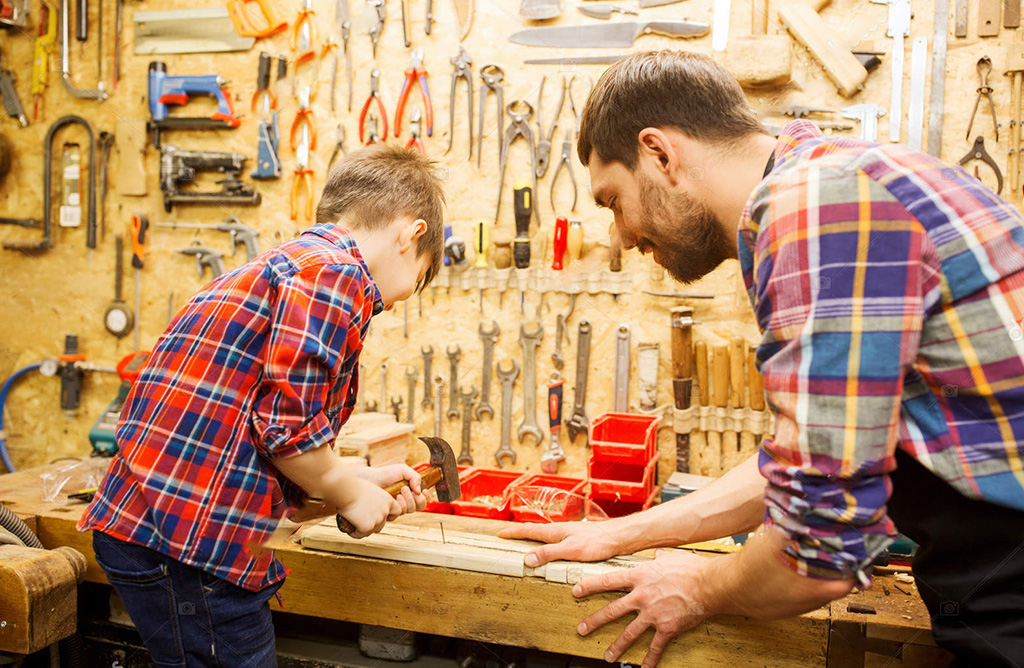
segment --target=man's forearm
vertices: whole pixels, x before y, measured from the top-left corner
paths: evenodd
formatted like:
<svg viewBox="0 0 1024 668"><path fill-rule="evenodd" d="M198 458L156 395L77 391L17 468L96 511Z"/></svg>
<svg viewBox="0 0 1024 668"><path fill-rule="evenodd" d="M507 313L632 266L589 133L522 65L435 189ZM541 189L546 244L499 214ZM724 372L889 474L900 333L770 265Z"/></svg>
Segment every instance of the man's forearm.
<svg viewBox="0 0 1024 668"><path fill-rule="evenodd" d="M763 495L766 480L759 474L756 454L740 464L715 481L692 493L618 522L625 554L656 547L669 547L687 543L720 538L753 530L762 522L764 511Z"/></svg>
<svg viewBox="0 0 1024 668"><path fill-rule="evenodd" d="M759 619L775 619L801 614L815 609L849 593L855 584L853 578L843 580L813 578L796 573L779 559L789 540L780 528L769 528L754 534L741 550L726 556L709 558L703 577L703 598L708 615L721 613L748 616Z"/></svg>

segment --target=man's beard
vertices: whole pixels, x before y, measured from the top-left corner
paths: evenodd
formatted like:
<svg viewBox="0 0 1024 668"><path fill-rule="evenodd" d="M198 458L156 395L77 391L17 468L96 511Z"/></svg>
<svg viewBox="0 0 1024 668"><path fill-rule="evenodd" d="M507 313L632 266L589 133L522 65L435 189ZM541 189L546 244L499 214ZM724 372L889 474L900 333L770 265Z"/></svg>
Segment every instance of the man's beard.
<svg viewBox="0 0 1024 668"><path fill-rule="evenodd" d="M657 261L677 282L691 283L707 275L724 261L735 255L735 242L730 240L722 225L710 208L683 192L666 192L643 174L639 173L640 200L644 227L647 231L640 243L649 242L657 253Z"/></svg>

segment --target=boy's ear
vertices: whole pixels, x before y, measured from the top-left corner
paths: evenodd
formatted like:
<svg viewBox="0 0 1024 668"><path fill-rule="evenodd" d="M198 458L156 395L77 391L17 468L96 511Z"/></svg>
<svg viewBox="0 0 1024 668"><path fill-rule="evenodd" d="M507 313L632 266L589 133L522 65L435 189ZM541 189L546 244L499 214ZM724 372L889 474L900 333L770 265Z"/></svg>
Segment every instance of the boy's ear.
<svg viewBox="0 0 1024 668"><path fill-rule="evenodd" d="M422 237L425 233L427 229L427 223L422 219L416 219L403 226L399 236L400 249L404 252Z"/></svg>

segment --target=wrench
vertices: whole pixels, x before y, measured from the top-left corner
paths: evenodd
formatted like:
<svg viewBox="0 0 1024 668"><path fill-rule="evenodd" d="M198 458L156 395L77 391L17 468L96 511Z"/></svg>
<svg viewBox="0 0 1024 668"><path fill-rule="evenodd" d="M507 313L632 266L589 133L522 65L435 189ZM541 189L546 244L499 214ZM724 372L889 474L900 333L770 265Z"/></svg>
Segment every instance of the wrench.
<svg viewBox="0 0 1024 668"><path fill-rule="evenodd" d="M615 372L613 386L613 411L622 413L628 411L628 385L630 366L630 329L628 325L622 323L617 330L616 339Z"/></svg>
<svg viewBox="0 0 1024 668"><path fill-rule="evenodd" d="M382 381L381 379L380 400L379 405L381 410L384 410L388 403L387 396L386 383L388 363L386 361L381 363L380 369Z"/></svg>
<svg viewBox="0 0 1024 668"><path fill-rule="evenodd" d="M443 398L443 388L444 384L443 379L440 375L436 375L433 379L435 416L435 424L434 435L439 438L441 437L442 415L443 408L442 404Z"/></svg>
<svg viewBox="0 0 1024 668"><path fill-rule="evenodd" d="M432 344L425 347L421 347L421 353L424 363L424 397L421 406L423 409L432 408L431 391L431 384L432 378L431 371L433 352Z"/></svg>
<svg viewBox="0 0 1024 668"><path fill-rule="evenodd" d="M565 460L565 454L560 442L560 432L562 416L563 396L563 380L561 374L555 370L550 376L548 387L548 407L549 425L551 440L547 451L541 458L541 470L548 474L553 474L557 472L558 464Z"/></svg>
<svg viewBox="0 0 1024 668"><path fill-rule="evenodd" d="M400 422L400 411L403 401L402 396L399 396L391 398L390 403L392 408L392 412L394 413L396 422Z"/></svg>
<svg viewBox="0 0 1024 668"><path fill-rule="evenodd" d="M563 338L567 345L572 345L567 332L567 328L566 324L568 319L574 311L576 297L576 293L570 294L570 303L568 312L564 314L558 314L556 318L556 338L554 351L551 356L552 361L557 370L564 368L564 359L562 355L562 344Z"/></svg>
<svg viewBox="0 0 1024 668"><path fill-rule="evenodd" d="M459 397L463 403L462 418L462 448L458 457L458 464L473 465L473 459L470 450L471 424L471 419L473 403L479 393L475 385L471 385L470 391L465 391L459 390Z"/></svg>
<svg viewBox="0 0 1024 668"><path fill-rule="evenodd" d="M489 419L493 419L495 412L489 400L492 370L493 349L501 330L496 321L492 321L490 330L485 330L483 324L479 324L479 334L483 344L483 364L481 398L474 410L474 416L479 422L484 411L488 414Z"/></svg>
<svg viewBox="0 0 1024 668"><path fill-rule="evenodd" d="M407 394L408 398L406 422L411 424L414 423L415 393L415 389L418 376L418 369L413 365L408 365L405 374L407 380L408 390ZM429 385L427 390L429 393Z"/></svg>
<svg viewBox="0 0 1024 668"><path fill-rule="evenodd" d="M500 362L496 365L495 370L502 387L502 407L501 438L499 447L495 453L495 457L498 467L502 468L502 456L510 456L513 466L516 462L516 453L511 444L512 394L514 382L519 372L518 364L513 358L511 369L507 370L502 369Z"/></svg>
<svg viewBox="0 0 1024 668"><path fill-rule="evenodd" d="M456 344L454 351L450 346L445 350L450 364L450 386L452 389L449 393L449 407L446 414L449 419L458 418L460 414L457 403L457 392L455 391L458 386L458 362L461 357L461 348Z"/></svg>
<svg viewBox="0 0 1024 668"><path fill-rule="evenodd" d="M577 341L576 374L575 396L572 414L566 424L567 432L570 442L574 442L579 433L587 434L588 428L588 420L585 410L587 379L589 360L591 333L591 325L587 319L579 321Z"/></svg>
<svg viewBox="0 0 1024 668"><path fill-rule="evenodd" d="M524 416L517 433L519 442L523 443L525 435L530 434L535 437L535 445L539 445L544 441L543 431L539 428L536 411L536 351L543 336L543 325L538 320L537 327L533 332L527 333L525 325L521 324L520 331L520 342L523 349L524 405Z"/></svg>

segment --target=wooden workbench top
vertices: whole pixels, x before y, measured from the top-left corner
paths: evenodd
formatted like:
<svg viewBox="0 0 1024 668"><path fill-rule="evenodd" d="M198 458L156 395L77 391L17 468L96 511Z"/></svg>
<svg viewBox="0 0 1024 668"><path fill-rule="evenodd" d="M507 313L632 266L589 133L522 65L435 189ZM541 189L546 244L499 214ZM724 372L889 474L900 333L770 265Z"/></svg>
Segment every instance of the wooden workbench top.
<svg viewBox="0 0 1024 668"><path fill-rule="evenodd" d="M615 598L615 594L597 595L581 601L572 597L571 586L528 577L520 578L346 555L308 549L284 538L272 545L279 559L292 571L281 591L285 612L376 625L595 658L600 658L629 620L620 620L582 639L575 631L577 622ZM670 642L661 665L796 666L852 666L850 654L863 656L863 642L932 646L929 617L913 585L895 582L893 575L877 575L872 590L857 593L799 617L768 622L718 615ZM75 525L86 505L82 503L63 504L42 502L39 475L46 467L0 476L0 502L31 521L45 547L72 546L88 556L87 580L107 582L93 555L90 535L76 532ZM420 513L400 518L396 524L436 527L442 519L447 530L493 535L507 523L454 516ZM653 632L649 631L623 659L640 664ZM850 602L871 606L876 614L850 613ZM829 640L836 628L843 631L842 643ZM833 660L841 648L843 661Z"/></svg>

